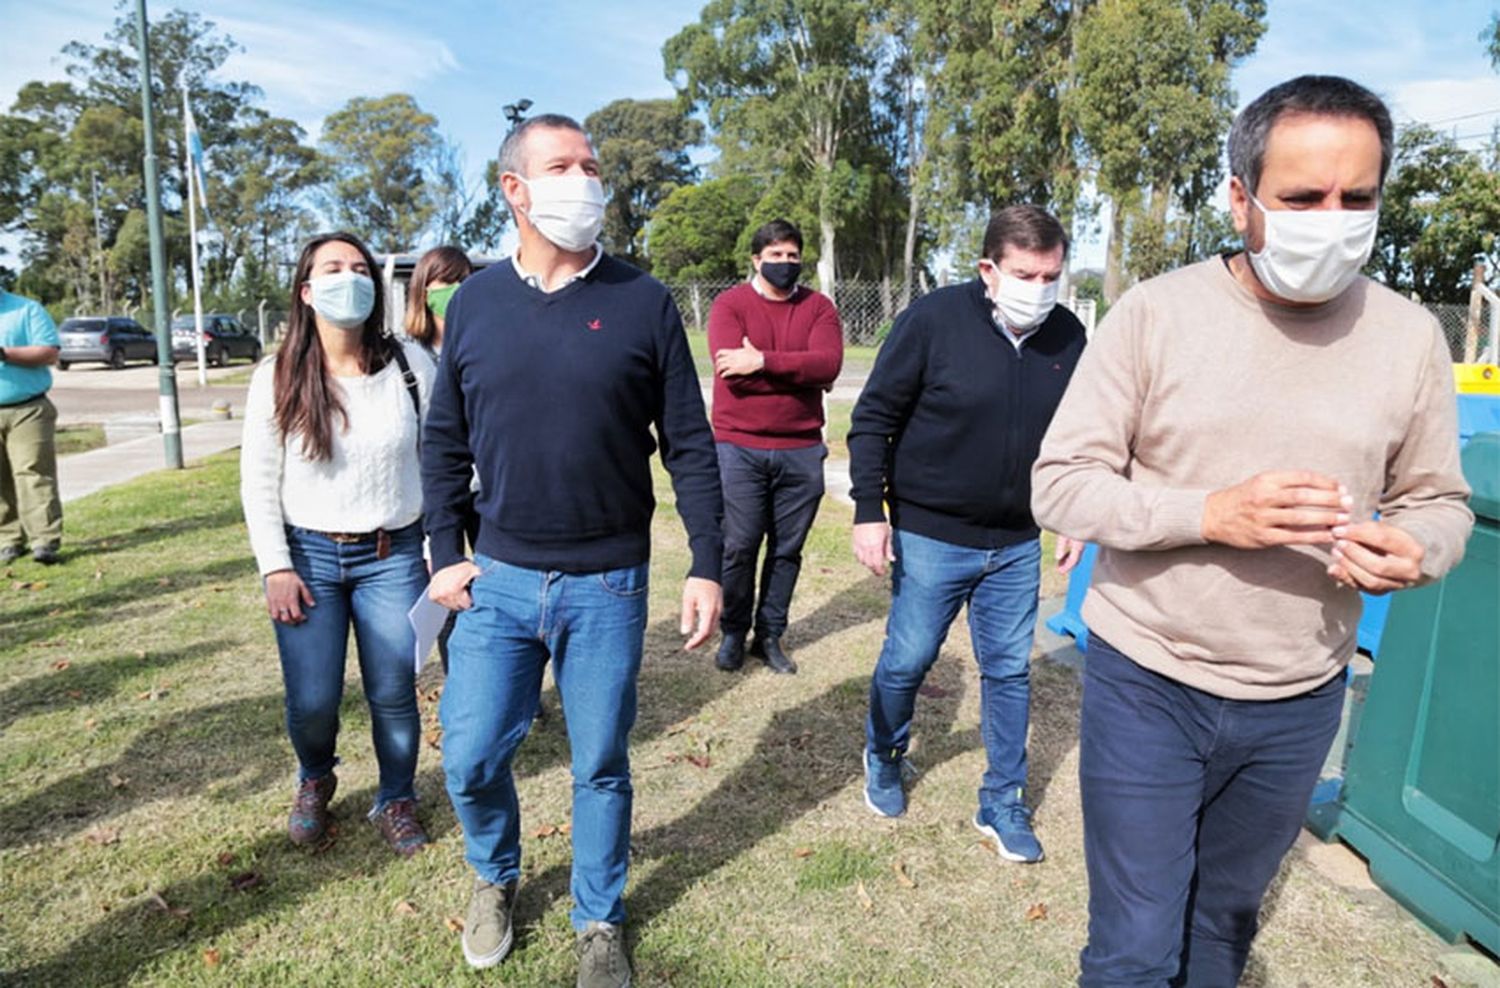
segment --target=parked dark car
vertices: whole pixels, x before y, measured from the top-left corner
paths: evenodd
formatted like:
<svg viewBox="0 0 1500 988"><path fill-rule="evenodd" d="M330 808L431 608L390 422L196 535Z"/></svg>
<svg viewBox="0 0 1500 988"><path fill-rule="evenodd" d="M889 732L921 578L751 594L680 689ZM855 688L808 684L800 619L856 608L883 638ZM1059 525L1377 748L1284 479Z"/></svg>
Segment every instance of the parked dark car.
<svg viewBox="0 0 1500 988"><path fill-rule="evenodd" d="M60 346L58 370L66 370L74 363L98 362L104 363L115 369L123 368L128 361L143 361L157 363L157 345L155 336L134 320L126 317L85 316L65 319L59 328Z"/></svg>
<svg viewBox="0 0 1500 988"><path fill-rule="evenodd" d="M210 365L218 367L227 365L231 360L242 357L247 358L253 363L259 360L262 347L257 336L245 330L233 315L206 312L203 316L203 330L205 359ZM172 341L173 361L197 361L197 352L194 338L195 320L194 315L181 315L171 323Z"/></svg>

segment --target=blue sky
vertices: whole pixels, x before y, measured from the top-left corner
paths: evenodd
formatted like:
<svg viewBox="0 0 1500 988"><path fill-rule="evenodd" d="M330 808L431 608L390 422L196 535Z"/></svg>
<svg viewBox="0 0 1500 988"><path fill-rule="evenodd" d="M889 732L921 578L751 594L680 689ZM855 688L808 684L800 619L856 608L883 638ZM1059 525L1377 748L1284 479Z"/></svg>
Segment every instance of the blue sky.
<svg viewBox="0 0 1500 988"><path fill-rule="evenodd" d="M306 0L150 0L152 17L175 6L200 12L247 48L228 62L223 75L262 86L267 111L299 121L315 138L321 119L353 96L410 91L465 151L469 169L477 174L503 133L502 105L527 96L541 109L582 117L613 99L671 96L672 88L663 76L660 51L665 40L699 15L703 0L555 0L545 3L505 0L413 3L408 0L370 0L354 5ZM1500 79L1483 54L1478 35L1497 7L1493 0L1269 0L1269 27L1256 52L1239 67L1234 81L1243 102L1286 77L1313 71L1347 75L1373 88L1390 102L1397 119L1437 122L1473 146L1500 120ZM69 40L99 41L114 19L112 6L102 0L49 0L45 3L0 0L6 41L0 43L0 105L7 107L25 80L61 78L64 64L58 50ZM1077 260L1091 265L1102 248L1083 242Z"/></svg>

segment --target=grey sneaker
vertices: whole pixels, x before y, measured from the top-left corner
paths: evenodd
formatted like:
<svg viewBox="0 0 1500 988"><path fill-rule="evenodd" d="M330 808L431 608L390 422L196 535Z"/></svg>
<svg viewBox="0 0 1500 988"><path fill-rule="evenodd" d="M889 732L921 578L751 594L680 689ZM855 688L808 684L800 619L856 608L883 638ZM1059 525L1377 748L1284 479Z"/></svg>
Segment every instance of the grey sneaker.
<svg viewBox="0 0 1500 988"><path fill-rule="evenodd" d="M507 955L513 944L512 914L516 891L516 882L498 885L476 878L469 904L461 943L464 956L470 966L479 970L495 966Z"/></svg>
<svg viewBox="0 0 1500 988"><path fill-rule="evenodd" d="M622 928L618 925L591 920L579 934L576 946L579 964L577 988L628 988L631 983L631 970L625 951Z"/></svg>
<svg viewBox="0 0 1500 988"><path fill-rule="evenodd" d="M0 546L0 565L12 563L23 555L23 547L16 545L7 545L5 546Z"/></svg>

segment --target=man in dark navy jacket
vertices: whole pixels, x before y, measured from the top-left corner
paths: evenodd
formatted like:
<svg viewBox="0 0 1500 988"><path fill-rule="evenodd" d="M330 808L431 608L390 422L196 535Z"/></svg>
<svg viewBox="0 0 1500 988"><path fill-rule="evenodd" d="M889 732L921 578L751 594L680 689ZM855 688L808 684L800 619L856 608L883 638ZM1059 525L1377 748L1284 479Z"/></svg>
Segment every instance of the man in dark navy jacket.
<svg viewBox="0 0 1500 988"><path fill-rule="evenodd" d="M606 254L597 243L604 203L597 158L580 125L566 117L541 114L513 129L500 149L501 186L515 215L521 244L511 259L468 278L447 307L447 334L423 441L424 506L434 572L430 597L457 611L441 708L446 786L463 829L467 859L477 875L462 939L465 959L478 969L500 963L513 943L511 920L520 870L519 809L510 763L536 712L543 670L549 658L564 708L572 758L573 923L578 933L579 986L605 988L629 984L630 974L621 929L628 858L632 792L627 744L636 711L636 680L643 652L653 494L650 459L659 444L688 536L692 562L682 599L682 631L693 649L713 634L720 609L721 499L715 447L680 317L664 285ZM473 561L463 558L464 515L477 469L481 525Z"/></svg>
<svg viewBox="0 0 1500 988"><path fill-rule="evenodd" d="M1031 515L1029 477L1040 443L1085 344L1084 328L1071 313L1054 305L1069 241L1059 221L1037 207L1021 205L999 210L986 228L978 279L928 294L898 316L853 413L849 436L856 557L878 576L894 561L886 639L872 679L864 761L866 803L876 814L895 817L905 811L904 775L916 694L960 608L967 602L971 640L981 674L981 731L988 759L974 822L1007 861L1036 862L1044 856L1024 800L1029 702L1029 664L1037 607L1040 561L1039 531ZM1070 570L1082 547L1069 539L1058 538L1059 569Z"/></svg>

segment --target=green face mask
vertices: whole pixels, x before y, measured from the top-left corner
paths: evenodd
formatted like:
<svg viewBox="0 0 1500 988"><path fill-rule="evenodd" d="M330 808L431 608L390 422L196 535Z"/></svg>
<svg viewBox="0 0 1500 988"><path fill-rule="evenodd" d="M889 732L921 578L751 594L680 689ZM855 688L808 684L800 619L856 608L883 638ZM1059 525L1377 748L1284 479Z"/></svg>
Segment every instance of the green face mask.
<svg viewBox="0 0 1500 988"><path fill-rule="evenodd" d="M426 298L428 307L434 315L440 318L445 318L448 305L453 295L459 289L457 284L428 290Z"/></svg>

